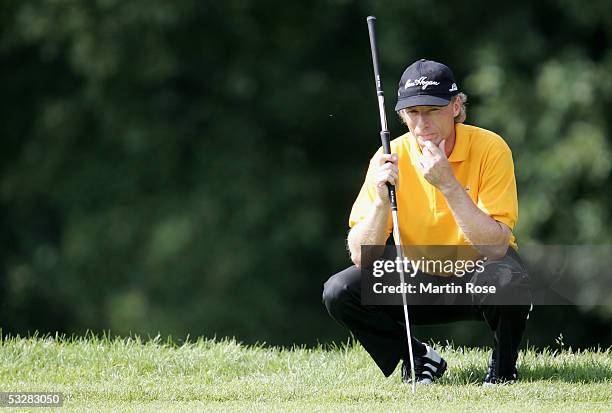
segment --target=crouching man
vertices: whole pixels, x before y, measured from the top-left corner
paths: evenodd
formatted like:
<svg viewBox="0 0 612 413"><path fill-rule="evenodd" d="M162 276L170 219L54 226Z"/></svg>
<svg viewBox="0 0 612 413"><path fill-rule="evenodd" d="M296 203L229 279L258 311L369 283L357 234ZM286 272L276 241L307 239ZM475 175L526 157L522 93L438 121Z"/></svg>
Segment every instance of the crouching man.
<svg viewBox="0 0 612 413"><path fill-rule="evenodd" d="M385 245L391 233L392 227L387 182L396 186L401 239L404 245L419 245L476 246L478 252L489 259L484 272L466 274L463 280L477 286L495 286L498 294L510 288L524 298L518 302L501 304L487 299L487 294L463 295L464 300L426 305L409 305L410 323L417 325L473 319L485 321L493 332L493 348L488 371L484 379L485 384L507 383L517 380L516 361L530 306L528 277L518 253L517 241L512 231L517 221L518 205L514 168L511 150L500 136L487 130L464 124L466 95L460 92L451 70L441 63L421 59L410 65L403 74L399 83L398 100L395 109L410 131L391 142L392 155L385 155L380 149L371 159L365 180L351 211L349 222L348 248L354 265L330 277L324 286L323 301L331 317L352 332L386 376L390 376L402 360L402 380L410 382L410 361L402 307L394 305L363 305L361 293L362 268L372 267L371 259L362 256L362 245ZM417 383L427 384L442 376L446 368L446 361L430 346L412 337ZM421 272L418 277L437 277Z"/></svg>

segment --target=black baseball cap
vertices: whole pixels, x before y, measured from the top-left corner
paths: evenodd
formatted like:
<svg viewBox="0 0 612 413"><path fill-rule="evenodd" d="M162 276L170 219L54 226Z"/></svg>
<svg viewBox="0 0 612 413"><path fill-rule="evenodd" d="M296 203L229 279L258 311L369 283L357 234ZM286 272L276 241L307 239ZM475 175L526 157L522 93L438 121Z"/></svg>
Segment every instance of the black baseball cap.
<svg viewBox="0 0 612 413"><path fill-rule="evenodd" d="M441 63L425 59L421 59L409 65L402 75L399 83L398 94L398 100L395 108L396 112L408 107L417 106L445 106L450 102L451 98L459 93L458 87L453 74L449 67Z"/></svg>

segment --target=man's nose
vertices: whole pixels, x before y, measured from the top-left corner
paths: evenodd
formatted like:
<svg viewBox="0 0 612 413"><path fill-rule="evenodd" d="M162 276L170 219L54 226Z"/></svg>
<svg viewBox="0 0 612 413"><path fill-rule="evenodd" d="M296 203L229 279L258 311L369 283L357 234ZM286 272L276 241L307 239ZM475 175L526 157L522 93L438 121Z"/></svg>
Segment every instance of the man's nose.
<svg viewBox="0 0 612 413"><path fill-rule="evenodd" d="M427 115L422 113L418 113L416 117L416 128L420 130L426 129L428 125L428 122Z"/></svg>

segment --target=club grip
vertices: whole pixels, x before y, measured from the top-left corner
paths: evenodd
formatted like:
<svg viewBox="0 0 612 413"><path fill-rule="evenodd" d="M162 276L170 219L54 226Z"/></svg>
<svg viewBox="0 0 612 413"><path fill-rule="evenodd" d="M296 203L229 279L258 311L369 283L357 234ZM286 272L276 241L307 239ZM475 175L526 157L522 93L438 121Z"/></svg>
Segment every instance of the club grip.
<svg viewBox="0 0 612 413"><path fill-rule="evenodd" d="M390 141L390 132L385 130L380 132L382 146L383 148L383 153L387 154L391 154ZM391 207L392 210L397 210L396 191L394 185L387 183L388 188Z"/></svg>
<svg viewBox="0 0 612 413"><path fill-rule="evenodd" d="M376 19L374 16L368 16L367 21L371 50L375 80L376 85L377 95L382 95L383 92L382 83L380 76L378 53L376 39L375 25Z"/></svg>
<svg viewBox="0 0 612 413"><path fill-rule="evenodd" d="M393 211L397 211L397 207L396 192L395 186L390 184L391 183L387 183L387 187L388 189L390 202L391 210Z"/></svg>
<svg viewBox="0 0 612 413"><path fill-rule="evenodd" d="M390 141L390 132L386 130L384 130L380 132L381 141L383 149L383 153L386 154L391 154Z"/></svg>
<svg viewBox="0 0 612 413"><path fill-rule="evenodd" d="M382 128L380 135L384 154L391 154L390 141L390 133L387 129L384 111L384 97L382 85L382 81L380 77L378 54L376 43L375 23L376 19L374 16L367 16L367 21L372 58L377 95L379 98L379 108L381 116L381 124ZM393 211L397 211L396 190L394 185L387 183L391 208Z"/></svg>

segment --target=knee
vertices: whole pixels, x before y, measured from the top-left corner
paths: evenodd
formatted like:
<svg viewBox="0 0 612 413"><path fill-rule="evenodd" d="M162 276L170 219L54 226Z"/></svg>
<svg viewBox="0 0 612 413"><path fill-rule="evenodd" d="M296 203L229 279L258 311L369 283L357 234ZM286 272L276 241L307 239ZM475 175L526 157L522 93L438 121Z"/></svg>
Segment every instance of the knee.
<svg viewBox="0 0 612 413"><path fill-rule="evenodd" d="M337 318L343 308L351 298L350 288L350 284L346 278L342 276L343 272L331 276L324 285L323 288L322 300L328 312L332 317Z"/></svg>
<svg viewBox="0 0 612 413"><path fill-rule="evenodd" d="M472 279L475 285L494 287L493 293L481 298L482 301L491 304L525 306L530 307L531 299L529 280L527 273L521 268L515 268L505 263L496 263L485 267L485 271Z"/></svg>
<svg viewBox="0 0 612 413"><path fill-rule="evenodd" d="M322 299L330 315L333 315L337 308L341 306L346 297L348 289L348 285L340 280L338 280L336 276L331 276L328 280L323 286L323 290Z"/></svg>

